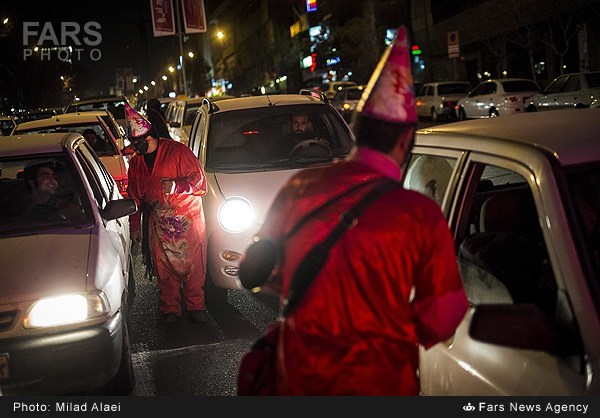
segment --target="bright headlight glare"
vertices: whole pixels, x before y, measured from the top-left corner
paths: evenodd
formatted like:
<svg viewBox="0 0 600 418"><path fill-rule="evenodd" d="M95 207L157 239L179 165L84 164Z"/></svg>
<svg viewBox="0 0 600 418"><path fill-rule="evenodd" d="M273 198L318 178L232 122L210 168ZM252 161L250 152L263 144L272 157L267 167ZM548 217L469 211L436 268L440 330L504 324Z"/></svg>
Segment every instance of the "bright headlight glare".
<svg viewBox="0 0 600 418"><path fill-rule="evenodd" d="M218 219L219 223L224 230L235 233L244 231L251 225L254 219L254 212L250 202L243 198L239 197L234 197L226 200L220 207L218 211Z"/></svg>
<svg viewBox="0 0 600 418"><path fill-rule="evenodd" d="M109 303L103 292L94 292L86 294L68 294L51 297L38 300L32 307L24 320L24 327L29 328L48 327L80 322L106 314L110 311Z"/></svg>

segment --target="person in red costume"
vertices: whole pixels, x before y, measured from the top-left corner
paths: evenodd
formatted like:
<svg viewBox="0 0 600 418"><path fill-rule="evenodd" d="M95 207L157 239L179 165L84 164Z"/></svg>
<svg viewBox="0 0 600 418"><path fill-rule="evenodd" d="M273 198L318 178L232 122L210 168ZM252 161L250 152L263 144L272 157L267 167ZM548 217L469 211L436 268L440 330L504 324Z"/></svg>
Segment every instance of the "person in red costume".
<svg viewBox="0 0 600 418"><path fill-rule="evenodd" d="M412 396L419 395L419 345L427 348L450 338L467 311L468 303L459 273L452 236L439 205L425 195L399 187L389 191L372 203L333 247L325 264L292 312L279 321L280 337L278 341L277 395L373 395ZM287 182L279 192L258 235L278 240L285 236L305 214L340 195L357 184L384 177L402 181L401 167L412 147L417 122L405 27L401 27L374 72L358 105L352 125L359 146L348 160L326 167L301 171ZM308 251L324 239L337 223L341 214L369 191L371 187L364 187L330 203L284 242L283 262L277 275L263 289L280 293L280 304L285 305L291 278Z"/></svg>
<svg viewBox="0 0 600 418"><path fill-rule="evenodd" d="M206 318L203 287L206 273L206 228L202 200L207 190L205 174L201 165L189 148L178 142L159 137L154 127L130 106L126 104L127 133L135 152L129 163L128 180L128 191L142 209L131 216L130 223L132 240L135 245L143 241L142 246L147 272L158 277L160 310L166 323L178 322L182 314L182 299L192 322L205 322ZM140 217L144 221L141 229Z"/></svg>

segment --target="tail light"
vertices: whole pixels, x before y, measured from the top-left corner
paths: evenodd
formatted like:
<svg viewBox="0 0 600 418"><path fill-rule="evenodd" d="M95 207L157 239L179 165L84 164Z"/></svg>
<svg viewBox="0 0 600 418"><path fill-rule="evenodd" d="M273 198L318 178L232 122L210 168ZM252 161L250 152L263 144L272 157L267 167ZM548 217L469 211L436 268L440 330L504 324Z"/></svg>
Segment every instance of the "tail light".
<svg viewBox="0 0 600 418"><path fill-rule="evenodd" d="M123 197L129 197L127 190L128 186L128 179L126 178L124 179L116 180L116 183L119 191Z"/></svg>

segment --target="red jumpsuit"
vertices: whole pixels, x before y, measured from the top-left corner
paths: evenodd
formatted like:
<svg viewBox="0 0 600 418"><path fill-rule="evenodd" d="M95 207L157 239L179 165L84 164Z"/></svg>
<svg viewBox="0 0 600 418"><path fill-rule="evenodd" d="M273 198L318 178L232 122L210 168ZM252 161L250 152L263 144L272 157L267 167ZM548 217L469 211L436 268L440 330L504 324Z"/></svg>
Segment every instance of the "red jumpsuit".
<svg viewBox="0 0 600 418"><path fill-rule="evenodd" d="M416 192L398 188L389 192L370 205L353 228L347 230L332 250L326 263L294 311L283 322L278 354L278 395L418 395L420 390L417 372L419 343L427 348L450 337L466 312L468 304L458 269L452 236L439 206L431 199ZM294 177L282 188L259 235L278 238L286 234L304 214L354 185L376 177L388 176L400 178L399 167L384 155L371 150L360 148L352 159L329 167L305 170ZM319 213L286 241L283 268L270 286L285 298L293 272L311 247L324 239L337 222L342 211L350 206L369 190L369 186L337 201Z"/></svg>
<svg viewBox="0 0 600 418"><path fill-rule="evenodd" d="M205 309L203 288L206 272L206 228L201 196L206 194L206 179L202 166L188 147L178 142L160 138L153 170L149 171L143 156L135 156L131 159L128 175L129 180L128 193L140 204L143 199L150 207L150 246L155 269L158 275L160 312L181 315L181 290L183 286L183 296L188 311ZM161 183L161 179L175 180L174 193L165 196ZM140 211L131 216L131 232L136 233L140 228Z"/></svg>

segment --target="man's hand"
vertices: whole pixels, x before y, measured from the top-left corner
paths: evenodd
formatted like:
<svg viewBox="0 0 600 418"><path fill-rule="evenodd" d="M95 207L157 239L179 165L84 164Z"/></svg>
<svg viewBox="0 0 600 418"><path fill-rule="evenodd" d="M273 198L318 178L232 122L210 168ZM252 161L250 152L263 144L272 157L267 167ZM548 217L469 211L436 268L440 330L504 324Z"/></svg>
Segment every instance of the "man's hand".
<svg viewBox="0 0 600 418"><path fill-rule="evenodd" d="M161 182L164 194L168 195L173 193L175 188L175 183L173 180L167 179L162 179Z"/></svg>
<svg viewBox="0 0 600 418"><path fill-rule="evenodd" d="M141 244L142 241L141 232L140 230L132 232L131 231L130 237L131 235L131 240L133 245Z"/></svg>

